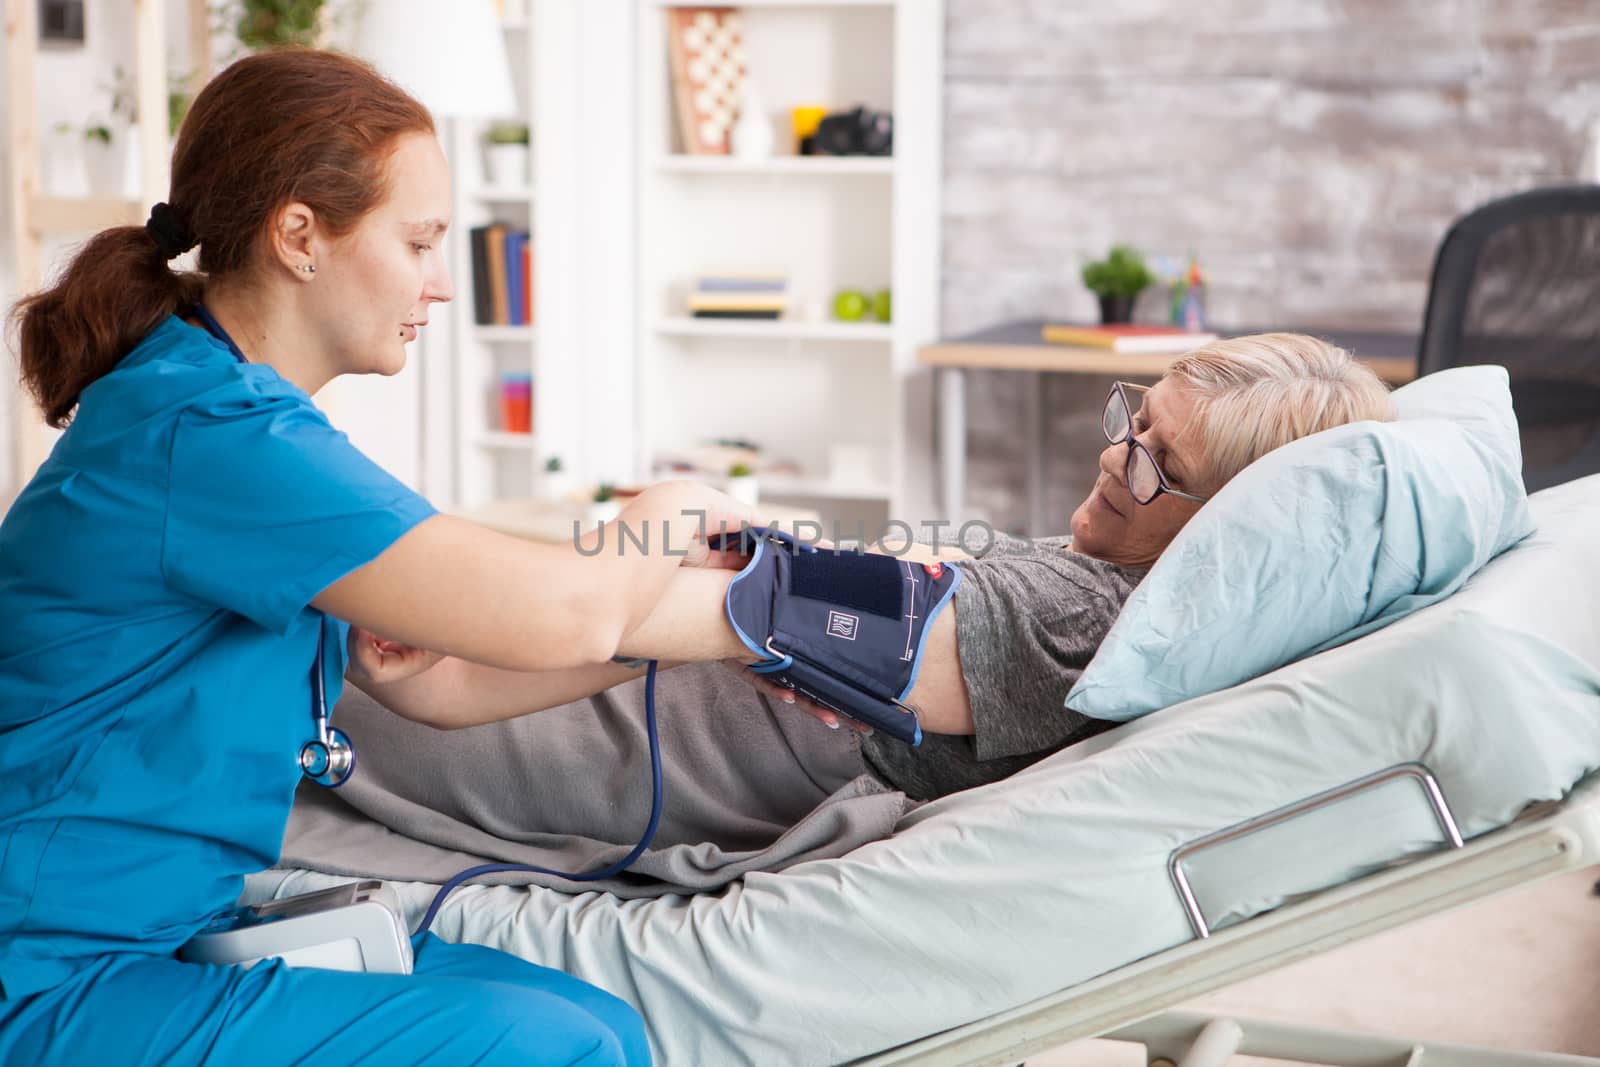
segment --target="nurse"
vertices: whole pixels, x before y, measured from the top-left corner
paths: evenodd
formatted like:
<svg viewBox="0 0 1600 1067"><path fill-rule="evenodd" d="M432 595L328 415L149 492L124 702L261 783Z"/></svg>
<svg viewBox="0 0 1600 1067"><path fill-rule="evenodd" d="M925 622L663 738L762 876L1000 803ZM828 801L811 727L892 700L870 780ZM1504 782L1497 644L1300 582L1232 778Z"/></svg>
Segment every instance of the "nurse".
<svg viewBox="0 0 1600 1067"><path fill-rule="evenodd" d="M88 242L53 287L24 299L14 311L25 382L62 438L0 525L0 1063L400 1063L643 1064L650 1058L639 1019L622 1001L564 975L488 949L419 938L413 976L285 969L278 961L248 970L177 962L175 950L238 895L244 875L274 863L300 771L297 756L311 729L312 672L320 661L330 705L345 671L349 624L492 666L590 679L646 615L683 560L662 550L596 554L511 540L443 515L373 464L332 427L308 397L340 373L397 373L432 304L452 298L440 242L449 220L449 179L427 110L363 63L336 54L300 50L246 58L222 72L197 98L174 147L170 204L157 205L147 226L108 229ZM709 489L674 483L642 493L625 517L658 525L693 508L735 525L746 516ZM178 275L167 261L198 244L201 274Z"/></svg>

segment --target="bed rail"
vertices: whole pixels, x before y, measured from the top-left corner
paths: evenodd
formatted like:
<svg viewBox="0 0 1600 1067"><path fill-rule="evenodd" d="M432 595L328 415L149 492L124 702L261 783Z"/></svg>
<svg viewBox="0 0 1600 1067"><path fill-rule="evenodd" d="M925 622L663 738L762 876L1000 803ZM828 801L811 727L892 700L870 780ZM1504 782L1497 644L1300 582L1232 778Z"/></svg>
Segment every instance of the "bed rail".
<svg viewBox="0 0 1600 1067"><path fill-rule="evenodd" d="M1600 777L1597 773L1566 797L1458 847L1440 850L1281 907L1202 939L1196 938L1148 958L1010 1010L857 1061L858 1067L970 1067L1015 1065L1032 1055L1076 1040L1120 1031L1132 1037L1134 1023L1157 1016L1192 998L1380 932L1450 910L1566 871L1600 864ZM1600 1059L1502 1053L1501 1063L1582 1063L1600 1067Z"/></svg>
<svg viewBox="0 0 1600 1067"><path fill-rule="evenodd" d="M1199 854L1322 808L1328 807L1396 780L1411 779L1418 783L1449 848L1463 848L1463 841L1442 790L1432 772L1420 762L1408 762L1391 767L1225 828L1181 846L1172 853L1168 865L1169 874L1197 939L1211 937L1211 929L1183 868L1184 862Z"/></svg>

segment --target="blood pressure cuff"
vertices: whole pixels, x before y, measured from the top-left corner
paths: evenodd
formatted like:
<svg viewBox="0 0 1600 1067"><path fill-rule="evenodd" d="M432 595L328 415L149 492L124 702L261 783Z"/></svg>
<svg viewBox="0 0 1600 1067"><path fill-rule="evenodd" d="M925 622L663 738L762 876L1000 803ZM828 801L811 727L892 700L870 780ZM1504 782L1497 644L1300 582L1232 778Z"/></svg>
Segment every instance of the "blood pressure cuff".
<svg viewBox="0 0 1600 1067"><path fill-rule="evenodd" d="M726 598L727 616L743 643L763 660L750 668L834 710L915 746L921 742L920 724L904 702L915 683L928 630L961 583L960 570L949 564L923 564L881 554L819 550L780 532L756 528L739 535L754 543L751 559L730 584Z"/></svg>

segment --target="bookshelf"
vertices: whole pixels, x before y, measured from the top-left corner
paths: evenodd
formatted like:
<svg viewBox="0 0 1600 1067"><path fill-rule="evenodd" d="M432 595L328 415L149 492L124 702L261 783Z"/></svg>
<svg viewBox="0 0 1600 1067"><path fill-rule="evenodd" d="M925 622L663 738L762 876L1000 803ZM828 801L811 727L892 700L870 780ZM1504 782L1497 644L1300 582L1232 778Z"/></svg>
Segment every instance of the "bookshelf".
<svg viewBox="0 0 1600 1067"><path fill-rule="evenodd" d="M888 519L932 514L933 390L915 351L936 338L938 329L943 19L941 0L792 0L740 4L747 68L778 134L774 155L759 160L684 154L679 139L668 54L670 2L638 0L638 390L651 401L640 406L637 466L646 476L669 477L665 462L721 438L759 443L764 462L787 461L787 473L760 477L762 501L811 507L848 534L864 521L873 533ZM799 104L846 110L857 105L894 112L895 143L892 157L801 157L790 142L788 111ZM778 273L788 277L791 308L777 320L700 319L689 316L684 302L696 276L721 273ZM893 321L838 322L831 314L835 292L854 288L870 294L885 287L893 293Z"/></svg>
<svg viewBox="0 0 1600 1067"><path fill-rule="evenodd" d="M470 514L507 499L525 499L539 494L543 463L540 406L544 390L541 297L537 278L541 258L538 189L540 143L541 49L543 8L558 6L536 2L507 6L500 21L519 109L516 119L530 126L529 167L522 180L491 180L483 152L489 121L454 121L449 133L456 193L451 234L451 269L457 296L449 307L448 348L449 377L448 402L432 397L433 409L424 414L425 427L450 427L445 455L435 455L429 485L440 504ZM529 234L534 278L527 325L493 325L479 322L475 309L480 281L474 277L471 230L497 223ZM527 376L533 385L531 432L515 432L506 424L500 385L507 376Z"/></svg>
<svg viewBox="0 0 1600 1067"><path fill-rule="evenodd" d="M629 42L635 0L526 0L508 3L501 24L522 119L530 124L530 175L525 185L489 182L481 149L487 123L457 123L449 136L456 193L450 260L457 296L448 306L449 327L437 387L428 389L423 419L429 494L441 506L471 518L522 509L545 494L545 461L558 456L570 484L580 488L604 481L627 485L637 477L632 458L632 138L633 97L631 75L616 59L617 41ZM532 323L525 326L479 325L474 312L470 230L497 220L532 233ZM532 376L532 434L508 434L499 418L495 383L505 373Z"/></svg>

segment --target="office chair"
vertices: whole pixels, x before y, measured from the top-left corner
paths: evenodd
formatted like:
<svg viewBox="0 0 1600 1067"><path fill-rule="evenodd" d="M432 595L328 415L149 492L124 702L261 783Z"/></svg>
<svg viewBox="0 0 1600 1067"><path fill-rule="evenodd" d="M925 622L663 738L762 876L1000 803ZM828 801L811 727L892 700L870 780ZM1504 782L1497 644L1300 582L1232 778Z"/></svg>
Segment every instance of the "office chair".
<svg viewBox="0 0 1600 1067"><path fill-rule="evenodd" d="M1537 189L1496 200L1459 218L1447 232L1435 259L1418 361L1418 375L1456 365L1494 363L1508 369L1514 406L1521 429L1524 481L1530 492L1600 471L1600 184Z"/></svg>

